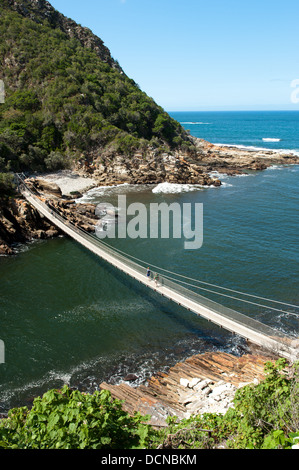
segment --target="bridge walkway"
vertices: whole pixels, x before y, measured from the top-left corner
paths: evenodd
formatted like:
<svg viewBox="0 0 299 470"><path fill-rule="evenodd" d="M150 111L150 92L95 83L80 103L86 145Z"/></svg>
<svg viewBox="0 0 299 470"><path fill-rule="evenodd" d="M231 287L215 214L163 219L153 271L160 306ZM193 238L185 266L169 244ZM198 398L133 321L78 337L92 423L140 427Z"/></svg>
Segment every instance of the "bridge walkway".
<svg viewBox="0 0 299 470"><path fill-rule="evenodd" d="M287 337L281 332L245 315L211 300L160 275L157 283L151 275L149 279L146 275L147 266L142 266L104 244L97 237L86 232L72 223L52 209L28 188L23 179L19 177L21 182L20 191L27 200L33 206L45 217L62 231L90 251L129 276L150 289L221 327L250 341L266 349L270 349L281 356L293 361L299 358L298 342Z"/></svg>

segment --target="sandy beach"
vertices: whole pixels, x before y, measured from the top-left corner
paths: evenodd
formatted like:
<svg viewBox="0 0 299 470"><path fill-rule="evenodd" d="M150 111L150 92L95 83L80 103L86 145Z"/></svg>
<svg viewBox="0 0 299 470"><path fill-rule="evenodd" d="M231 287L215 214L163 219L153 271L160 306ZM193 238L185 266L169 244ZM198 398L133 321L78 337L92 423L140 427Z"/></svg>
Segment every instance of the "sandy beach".
<svg viewBox="0 0 299 470"><path fill-rule="evenodd" d="M86 176L82 176L70 170L62 170L48 174L44 174L33 177L36 178L42 178L42 179L50 182L55 183L59 186L61 190L63 195L68 195L73 192L77 191L83 193L97 186L97 182L94 178Z"/></svg>

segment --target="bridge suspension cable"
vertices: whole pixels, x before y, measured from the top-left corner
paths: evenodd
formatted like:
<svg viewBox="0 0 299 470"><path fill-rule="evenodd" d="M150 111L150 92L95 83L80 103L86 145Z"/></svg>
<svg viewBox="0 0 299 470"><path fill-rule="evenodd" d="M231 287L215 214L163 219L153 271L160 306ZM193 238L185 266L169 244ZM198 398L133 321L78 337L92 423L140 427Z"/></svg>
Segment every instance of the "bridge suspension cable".
<svg viewBox="0 0 299 470"><path fill-rule="evenodd" d="M102 243L111 249L122 254L124 256L135 260L141 262L145 265L150 266L161 271L183 278L188 280L206 285L212 287L217 288L228 291L234 293L270 302L280 304L285 306L299 309L298 305L291 304L255 295L246 293L228 288L220 286L203 281L199 280L176 273L165 269L159 266L157 266L135 257L114 247L113 248L108 244L101 239L101 243ZM249 301L250 300L241 299L225 294L207 289L203 287L194 285L183 281L179 279L170 277L167 275L163 274L163 276L171 280L185 284L192 287L234 299L262 307L297 316L298 314L294 312L291 312L264 305Z"/></svg>
<svg viewBox="0 0 299 470"><path fill-rule="evenodd" d="M164 275L167 279L182 283L190 287L194 287L198 289L199 289L222 296L236 300L254 305L261 307L266 308L291 315L297 316L298 314L294 312L285 311L283 310L272 307L247 300L238 298L230 295L219 292L216 292L210 289L205 288L200 286L196 286L192 284L167 276Z"/></svg>
<svg viewBox="0 0 299 470"><path fill-rule="evenodd" d="M205 288L201 286L195 285L177 278L178 277L194 282L202 284L207 286L224 290L234 293L269 302L280 304L285 306L299 309L298 305L291 304L251 294L246 293L210 283L189 277L152 264L138 258L108 244L94 234L88 233L81 226L79 231L85 232L90 237L96 240L100 244L105 245L111 252L120 253L122 257L129 259L130 258L142 263L144 265L150 266L156 269L160 272L164 272L168 274L163 274L165 278L197 289L202 290L218 295L233 299L239 301L276 311L290 315L298 316L297 312L291 312L266 305L232 296L221 292L216 292L210 289ZM67 221L66 217L58 213L56 209L51 208L52 211L56 212L59 216ZM174 278L168 275L169 274L177 276ZM24 183L21 177L18 178ZM32 191L25 185L32 194Z"/></svg>
<svg viewBox="0 0 299 470"><path fill-rule="evenodd" d="M293 334L286 335L283 331L272 327L226 306L216 302L193 290L186 288L181 284L189 285L198 289L203 289L218 294L233 298L229 293L216 292L201 286L191 284L192 278L174 273L169 270L156 266L161 282L157 283L150 282L146 274L146 266L150 266L152 271L153 265L121 251L104 242L94 233L88 232L75 224L46 201L39 197L23 183L22 178L18 177L23 184L18 187L27 200L39 211L65 233L83 246L109 263L116 268L167 298L223 328L265 348L274 348L276 352L292 361L297 360L299 352L297 345L293 338ZM194 282L204 282L198 280ZM174 279L174 282L169 279ZM244 302L244 299L239 299Z"/></svg>

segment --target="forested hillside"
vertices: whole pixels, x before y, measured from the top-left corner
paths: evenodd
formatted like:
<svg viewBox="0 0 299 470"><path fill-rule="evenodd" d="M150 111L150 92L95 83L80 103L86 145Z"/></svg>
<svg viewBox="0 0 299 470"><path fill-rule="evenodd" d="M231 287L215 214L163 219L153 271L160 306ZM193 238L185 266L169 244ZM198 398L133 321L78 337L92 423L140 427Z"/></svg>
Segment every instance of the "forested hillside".
<svg viewBox="0 0 299 470"><path fill-rule="evenodd" d="M5 183L5 173L12 170L31 171L53 170L68 167L82 157L91 159L100 154L112 156L118 154L130 156L137 149L145 154L149 148L173 150L181 149L186 153L194 150L188 135L180 125L139 88L137 84L125 74L102 41L89 30L64 17L44 0L2 0L0 10L0 42L1 78L5 86L5 103L0 104L0 182Z"/></svg>

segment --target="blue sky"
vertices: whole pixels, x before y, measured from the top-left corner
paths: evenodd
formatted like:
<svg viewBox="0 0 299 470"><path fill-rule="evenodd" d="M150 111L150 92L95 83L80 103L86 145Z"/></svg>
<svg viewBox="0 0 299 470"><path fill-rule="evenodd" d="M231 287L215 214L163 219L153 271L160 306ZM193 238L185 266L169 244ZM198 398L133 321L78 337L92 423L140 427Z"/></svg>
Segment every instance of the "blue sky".
<svg viewBox="0 0 299 470"><path fill-rule="evenodd" d="M293 80L297 80L299 90L299 47L298 30L299 4L297 0L113 0L50 0L52 6L68 17L89 28L101 38L129 77L133 78L145 92L167 111L177 111L275 109L299 110L299 103L292 101L291 94L297 90L290 86Z"/></svg>

